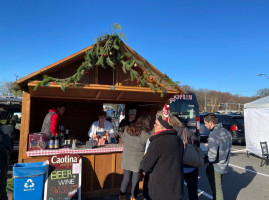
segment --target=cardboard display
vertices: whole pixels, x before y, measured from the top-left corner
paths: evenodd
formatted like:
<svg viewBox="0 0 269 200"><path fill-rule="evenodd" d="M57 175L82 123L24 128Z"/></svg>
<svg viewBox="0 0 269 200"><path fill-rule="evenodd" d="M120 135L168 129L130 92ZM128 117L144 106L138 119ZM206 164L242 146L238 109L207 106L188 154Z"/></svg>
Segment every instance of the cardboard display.
<svg viewBox="0 0 269 200"><path fill-rule="evenodd" d="M30 134L29 137L28 147L28 151L39 150L43 150L47 148L48 141L48 137L47 134L43 133L33 133L35 134Z"/></svg>

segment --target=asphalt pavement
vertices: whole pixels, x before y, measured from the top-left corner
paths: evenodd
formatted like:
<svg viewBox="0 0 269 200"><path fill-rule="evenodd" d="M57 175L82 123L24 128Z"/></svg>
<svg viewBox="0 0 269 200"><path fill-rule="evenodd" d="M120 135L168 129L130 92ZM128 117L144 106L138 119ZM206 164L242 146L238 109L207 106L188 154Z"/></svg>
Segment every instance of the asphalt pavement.
<svg viewBox="0 0 269 200"><path fill-rule="evenodd" d="M261 167L260 168L261 158L251 155L248 157L245 150L245 146L237 145L232 145L232 152L230 161L228 174L225 174L223 178L223 191L225 200L269 200L269 165ZM199 169L199 181L198 185L199 191L199 200L205 200L212 199L212 193L205 172L207 167L202 167L204 168ZM188 200L186 186L185 189L185 196L184 200Z"/></svg>
<svg viewBox="0 0 269 200"><path fill-rule="evenodd" d="M267 166L260 167L261 158L251 155L248 158L245 150L245 146L237 145L233 145L228 174L225 174L223 178L223 191L225 200L269 200L269 165ZM199 173L198 192L199 200L208 200L213 199L211 190L205 172L207 167L199 168ZM119 198L116 196L110 197L96 198L93 200L116 200ZM188 200L187 188L184 187L185 191L184 200ZM142 194L140 194L137 200L142 200L143 198Z"/></svg>
<svg viewBox="0 0 269 200"><path fill-rule="evenodd" d="M269 165L261 167L260 168L261 158L251 155L248 157L245 150L245 146L237 145L233 145L228 174L225 174L223 180L223 184L224 200L269 200ZM212 199L212 195L210 187L205 172L207 167L199 168L199 173L198 192L199 200L207 200ZM119 196L110 196L112 197L95 198L91 200L117 200ZM188 200L187 189L185 185L185 191L184 200ZM140 194L137 200L142 200L143 198L142 194ZM12 167L9 172L10 178L12 175ZM203 144L202 147L206 147Z"/></svg>

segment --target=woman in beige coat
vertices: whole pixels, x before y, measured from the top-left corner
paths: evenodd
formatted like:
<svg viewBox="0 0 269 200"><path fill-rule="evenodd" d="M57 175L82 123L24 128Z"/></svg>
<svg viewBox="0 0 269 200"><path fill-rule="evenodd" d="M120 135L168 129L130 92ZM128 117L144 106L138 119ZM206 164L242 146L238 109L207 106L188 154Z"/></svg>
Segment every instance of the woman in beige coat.
<svg viewBox="0 0 269 200"><path fill-rule="evenodd" d="M132 125L125 130L123 134L124 148L123 152L121 165L124 170L124 176L121 184L119 200L125 200L125 196L131 177L132 178L131 200L135 200L137 198L138 190L138 186L141 174L140 173L140 164L143 157L147 140L150 135L149 131L150 127L150 121L148 116L142 116Z"/></svg>

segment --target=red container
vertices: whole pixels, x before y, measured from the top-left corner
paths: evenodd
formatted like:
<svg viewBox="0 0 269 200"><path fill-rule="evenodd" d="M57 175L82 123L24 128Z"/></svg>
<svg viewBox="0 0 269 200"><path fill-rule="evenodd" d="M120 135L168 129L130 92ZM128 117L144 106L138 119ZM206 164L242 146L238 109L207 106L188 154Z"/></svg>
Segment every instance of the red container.
<svg viewBox="0 0 269 200"><path fill-rule="evenodd" d="M29 137L28 147L28 151L39 150L43 150L47 148L48 141L48 137L47 134L41 133L33 133L35 134L30 134Z"/></svg>

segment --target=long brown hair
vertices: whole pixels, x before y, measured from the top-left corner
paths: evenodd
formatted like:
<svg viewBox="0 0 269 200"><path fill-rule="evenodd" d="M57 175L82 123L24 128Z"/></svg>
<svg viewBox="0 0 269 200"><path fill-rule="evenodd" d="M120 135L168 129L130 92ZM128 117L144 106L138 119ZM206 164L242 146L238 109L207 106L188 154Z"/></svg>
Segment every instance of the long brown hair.
<svg viewBox="0 0 269 200"><path fill-rule="evenodd" d="M139 117L137 121L133 124L131 124L131 126L127 128L127 133L132 136L140 136L142 131L149 132L150 130L150 120L148 116L144 115L140 117Z"/></svg>

